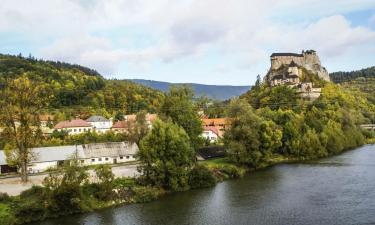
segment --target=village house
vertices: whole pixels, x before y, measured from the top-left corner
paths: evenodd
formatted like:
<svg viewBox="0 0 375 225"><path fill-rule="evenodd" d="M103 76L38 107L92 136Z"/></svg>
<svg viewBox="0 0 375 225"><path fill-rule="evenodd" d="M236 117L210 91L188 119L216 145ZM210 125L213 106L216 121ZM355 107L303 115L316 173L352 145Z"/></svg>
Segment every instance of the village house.
<svg viewBox="0 0 375 225"><path fill-rule="evenodd" d="M204 118L202 120L202 124L204 129L206 128L215 127L218 132L218 137L222 137L225 131L226 130L230 127L230 123L228 119L229 118L214 118L210 119Z"/></svg>
<svg viewBox="0 0 375 225"><path fill-rule="evenodd" d="M217 142L219 138L219 132L217 128L213 126L209 127L204 127L204 129L202 135L203 138L208 140L212 143Z"/></svg>
<svg viewBox="0 0 375 225"><path fill-rule="evenodd" d="M98 133L105 133L111 130L112 125L112 121L110 119L104 118L106 117L95 115L97 116L92 116L87 119L86 122L87 122L92 126L93 130L97 132Z"/></svg>
<svg viewBox="0 0 375 225"><path fill-rule="evenodd" d="M129 130L129 125L136 122L136 115L134 114L130 114L132 115L126 115L124 116L124 120L120 121L118 121L112 126L112 130L117 133L127 133ZM153 121L154 123L157 118L157 115L155 114L146 114L146 122L149 129L153 128L152 127Z"/></svg>
<svg viewBox="0 0 375 225"><path fill-rule="evenodd" d="M32 148L32 153L33 157L28 167L28 173L38 173L61 166L67 161L71 160L74 156L79 161L81 165L113 164L127 162L135 161L138 150L138 144L126 142L112 142L108 143L98 143L82 145L57 146L51 147ZM7 165L6 158L4 151L0 149L0 168L1 174L12 172L17 172L16 168Z"/></svg>
<svg viewBox="0 0 375 225"><path fill-rule="evenodd" d="M92 127L91 124L81 119L74 119L72 120L64 121L57 123L55 127L54 126L54 130L59 131L64 131L68 132L69 135L73 135L80 134L85 132L92 131Z"/></svg>

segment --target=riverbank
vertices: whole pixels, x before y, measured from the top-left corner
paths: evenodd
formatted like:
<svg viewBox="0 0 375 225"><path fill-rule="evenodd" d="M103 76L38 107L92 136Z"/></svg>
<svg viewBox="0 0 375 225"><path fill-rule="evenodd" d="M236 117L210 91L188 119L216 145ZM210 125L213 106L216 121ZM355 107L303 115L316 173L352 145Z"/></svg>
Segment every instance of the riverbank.
<svg viewBox="0 0 375 225"><path fill-rule="evenodd" d="M143 203L156 200L167 194L172 193L159 188L147 186L142 186L136 183L134 179L118 179L116 182L115 189L119 197L115 200L103 201L89 195L85 200L88 207L83 208L81 211L75 211L67 213L61 212L55 215L50 215L44 216L43 205L34 205L30 203L40 196L42 188L34 187L18 196L14 197L0 196L0 224L8 225L28 223L34 221L38 221L54 217L65 216L70 214L83 213L111 207L114 207L126 204ZM231 179L242 177L248 172L264 169L275 165L289 163L303 162L309 159L305 159L289 158L282 155L274 155L273 157L259 165L256 169L252 169L235 165L226 158L214 159L197 163L206 167L207 167L215 177L216 182L220 182ZM24 216L21 221L19 215ZM83 191L88 192L85 188ZM16 208L21 205L21 208Z"/></svg>

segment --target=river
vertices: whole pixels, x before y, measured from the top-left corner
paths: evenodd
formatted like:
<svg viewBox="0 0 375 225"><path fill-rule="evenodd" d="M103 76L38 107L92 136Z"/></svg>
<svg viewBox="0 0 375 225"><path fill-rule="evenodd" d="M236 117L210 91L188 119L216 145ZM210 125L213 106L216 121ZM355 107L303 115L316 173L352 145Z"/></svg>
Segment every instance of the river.
<svg viewBox="0 0 375 225"><path fill-rule="evenodd" d="M124 206L81 215L77 215L45 221L37 224L48 225L124 225L128 224L145 225L212 225L239 225L243 224L266 225L276 224L317 225L375 224L375 145L367 145L352 151L347 152L337 156L306 163L278 165L261 171L254 172L241 179L227 181L219 184L212 188L176 193L164 197L157 201L145 204L137 204Z"/></svg>

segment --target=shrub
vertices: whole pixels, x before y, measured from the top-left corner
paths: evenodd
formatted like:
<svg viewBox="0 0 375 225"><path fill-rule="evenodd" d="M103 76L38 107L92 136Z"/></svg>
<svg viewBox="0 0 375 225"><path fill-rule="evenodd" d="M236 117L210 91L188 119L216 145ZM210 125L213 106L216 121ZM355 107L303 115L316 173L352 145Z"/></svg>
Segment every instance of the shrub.
<svg viewBox="0 0 375 225"><path fill-rule="evenodd" d="M137 203L144 203L152 201L157 199L162 193L163 192L159 189L154 187L147 186L143 187L142 186L138 186L133 189L134 191L134 201Z"/></svg>
<svg viewBox="0 0 375 225"><path fill-rule="evenodd" d="M83 210L84 206L82 201L83 197L80 186L63 186L50 192L50 196L48 202L48 209L51 216L56 215L62 215L75 213L85 211Z"/></svg>
<svg viewBox="0 0 375 225"><path fill-rule="evenodd" d="M15 207L14 214L18 224L28 223L34 221L39 221L45 218L45 209L42 204L38 201L23 201L19 206Z"/></svg>
<svg viewBox="0 0 375 225"><path fill-rule="evenodd" d="M114 195L113 188L114 174L113 174L110 166L106 165L101 165L94 169L98 182L93 186L96 186L97 192L94 193L94 195L97 199L102 200L108 200L113 199Z"/></svg>
<svg viewBox="0 0 375 225"><path fill-rule="evenodd" d="M212 172L206 167L201 165L196 165L190 173L189 180L189 186L194 189L197 188L201 188L214 186L216 184L216 180Z"/></svg>
<svg viewBox="0 0 375 225"><path fill-rule="evenodd" d="M38 199L42 199L44 194L44 188L40 186L34 185L29 189L25 190L26 191L21 192L20 197L21 199L32 198Z"/></svg>
<svg viewBox="0 0 375 225"><path fill-rule="evenodd" d="M0 193L0 202L7 201L10 199L9 195L7 193L1 192Z"/></svg>
<svg viewBox="0 0 375 225"><path fill-rule="evenodd" d="M220 171L226 174L231 178L236 178L241 177L243 176L245 172L241 168L231 165L226 165L222 167L221 166Z"/></svg>
<svg viewBox="0 0 375 225"><path fill-rule="evenodd" d="M120 178L116 178L113 182L114 184L114 188L120 189L123 188L127 188L135 186L135 180L133 178L119 177Z"/></svg>

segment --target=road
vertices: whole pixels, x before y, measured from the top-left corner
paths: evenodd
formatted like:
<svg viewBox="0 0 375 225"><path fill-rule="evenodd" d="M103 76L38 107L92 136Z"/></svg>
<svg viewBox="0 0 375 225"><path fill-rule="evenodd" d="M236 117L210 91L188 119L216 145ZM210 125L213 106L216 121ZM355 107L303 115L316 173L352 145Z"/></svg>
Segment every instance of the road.
<svg viewBox="0 0 375 225"><path fill-rule="evenodd" d="M41 174L39 175L35 175L29 176L29 182L26 184L22 184L20 178L21 177L15 177L0 179L0 192L5 192L12 196L18 195L23 191L30 188L34 185L41 185L43 180L47 175L45 174ZM115 177L133 177L138 175L137 169L137 165L121 165L123 166L118 166L112 167L112 172L114 173ZM93 170L89 170L90 177L94 179L94 174Z"/></svg>

